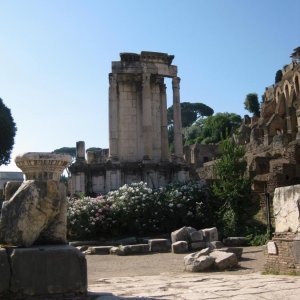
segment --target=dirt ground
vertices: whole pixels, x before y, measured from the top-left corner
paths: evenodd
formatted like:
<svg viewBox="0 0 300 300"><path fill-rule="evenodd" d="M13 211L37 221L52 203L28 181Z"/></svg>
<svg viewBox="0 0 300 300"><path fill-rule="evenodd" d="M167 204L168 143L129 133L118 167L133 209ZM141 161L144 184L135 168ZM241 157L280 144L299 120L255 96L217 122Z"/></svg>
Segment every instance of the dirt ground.
<svg viewBox="0 0 300 300"><path fill-rule="evenodd" d="M89 285L97 283L99 279L116 277L137 276L145 276L166 274L184 274L183 257L187 254L160 253L151 254L130 256L100 255L86 255L88 266L88 283ZM244 247L242 258L239 263L240 267L235 270L226 272L233 275L236 274L245 274L263 271L264 259L263 247Z"/></svg>

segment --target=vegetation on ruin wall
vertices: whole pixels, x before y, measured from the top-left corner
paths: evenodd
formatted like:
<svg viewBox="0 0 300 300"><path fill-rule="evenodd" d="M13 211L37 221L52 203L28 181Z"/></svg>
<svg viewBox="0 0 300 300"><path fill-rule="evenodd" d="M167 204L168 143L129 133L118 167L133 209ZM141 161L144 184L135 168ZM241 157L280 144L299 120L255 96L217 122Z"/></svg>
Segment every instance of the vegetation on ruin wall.
<svg viewBox="0 0 300 300"><path fill-rule="evenodd" d="M211 188L212 192L212 196L219 205L217 213L217 225L220 232L223 236L248 236L251 244L263 244L266 240L266 226L254 219L254 215L259 208L259 204L251 202L251 181L246 175L247 164L244 157L245 149L243 146L235 144L231 139L227 138L220 143L221 155L215 165L215 173L218 180L213 183Z"/></svg>
<svg viewBox="0 0 300 300"><path fill-rule="evenodd" d="M199 229L216 225L215 213L216 209L215 203L211 201L208 188L203 186L198 182L189 182L185 184L173 184L158 190L154 190L148 187L146 183L141 182L122 186L118 190L108 193L107 196L100 196L96 198L83 197L71 198L68 199L68 229L70 238L94 238L132 234L137 235L166 233L184 226L192 226Z"/></svg>

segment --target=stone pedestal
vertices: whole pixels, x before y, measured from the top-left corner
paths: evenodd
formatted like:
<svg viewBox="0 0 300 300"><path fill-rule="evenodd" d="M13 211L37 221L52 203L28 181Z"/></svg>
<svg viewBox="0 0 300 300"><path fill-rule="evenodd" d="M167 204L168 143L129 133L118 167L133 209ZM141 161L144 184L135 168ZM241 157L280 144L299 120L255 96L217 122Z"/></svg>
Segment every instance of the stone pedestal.
<svg viewBox="0 0 300 300"><path fill-rule="evenodd" d="M86 295L87 291L87 266L85 256L77 249L71 246L39 246L28 248L8 248L6 249L0 248L0 299L5 296L9 299L24 299L31 296L44 297L54 296L59 297L66 294L71 296Z"/></svg>

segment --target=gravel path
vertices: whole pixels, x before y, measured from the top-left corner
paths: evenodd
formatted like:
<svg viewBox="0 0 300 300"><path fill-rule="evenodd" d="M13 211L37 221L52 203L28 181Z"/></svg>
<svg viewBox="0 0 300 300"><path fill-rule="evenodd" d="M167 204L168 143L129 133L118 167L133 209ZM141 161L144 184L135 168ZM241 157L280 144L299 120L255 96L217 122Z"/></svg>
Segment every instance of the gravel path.
<svg viewBox="0 0 300 300"><path fill-rule="evenodd" d="M101 255L86 255L88 264L88 278L89 284L96 284L100 278L105 278L135 276L148 276L164 274L187 274L184 272L183 257L187 254L159 253L154 254L129 256ZM243 253L243 257L240 263L241 268L233 271L226 272L224 273L237 274L243 274L263 271L264 257L262 247L245 247Z"/></svg>

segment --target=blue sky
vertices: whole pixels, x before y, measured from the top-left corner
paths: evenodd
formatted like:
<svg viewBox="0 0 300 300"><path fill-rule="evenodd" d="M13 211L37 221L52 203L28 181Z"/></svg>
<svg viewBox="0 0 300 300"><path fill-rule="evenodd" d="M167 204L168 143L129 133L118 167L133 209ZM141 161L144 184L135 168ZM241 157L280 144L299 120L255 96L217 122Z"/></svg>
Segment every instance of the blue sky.
<svg viewBox="0 0 300 300"><path fill-rule="evenodd" d="M289 56L294 48L300 45L299 23L300 1L296 0L184 0L125 0L96 1L88 0L0 0L0 97L11 110L18 128L13 156L19 153L33 151L50 151L64 146L73 147L78 140L84 140L87 147L108 147L108 76L111 66L111 61L119 60L119 52L159 51L175 55L174 64L178 66L179 75L181 79L181 101L202 102L210 106L217 112L233 112L244 115L243 101L247 93L255 92L261 97L265 88L273 83L276 71L290 62ZM15 170L13 166L1 166L0 170Z"/></svg>

